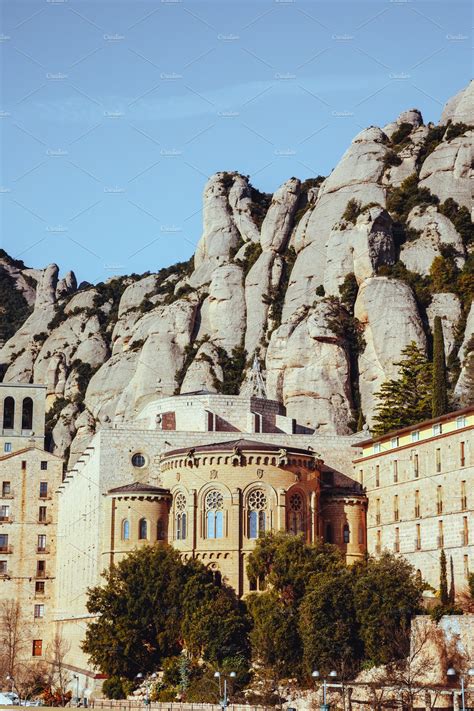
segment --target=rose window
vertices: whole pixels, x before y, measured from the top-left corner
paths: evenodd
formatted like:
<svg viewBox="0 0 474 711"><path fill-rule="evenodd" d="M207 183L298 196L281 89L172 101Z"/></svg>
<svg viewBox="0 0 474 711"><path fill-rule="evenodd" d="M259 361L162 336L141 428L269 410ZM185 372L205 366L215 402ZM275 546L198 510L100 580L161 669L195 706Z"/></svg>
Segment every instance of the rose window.
<svg viewBox="0 0 474 711"><path fill-rule="evenodd" d="M250 493L248 499L248 503L249 509L258 511L267 508L267 498L265 494L262 490L255 490Z"/></svg>
<svg viewBox="0 0 474 711"><path fill-rule="evenodd" d="M175 509L180 512L185 510L186 506L186 498L184 494L179 492L176 496L175 501Z"/></svg>
<svg viewBox="0 0 474 711"><path fill-rule="evenodd" d="M213 490L206 495L205 504L207 510L214 510L223 508L224 501L223 494L217 490Z"/></svg>
<svg viewBox="0 0 474 711"><path fill-rule="evenodd" d="M296 493L296 494L291 495L289 502L290 506L290 510L296 512L301 512L303 508L303 502L302 498L300 494Z"/></svg>

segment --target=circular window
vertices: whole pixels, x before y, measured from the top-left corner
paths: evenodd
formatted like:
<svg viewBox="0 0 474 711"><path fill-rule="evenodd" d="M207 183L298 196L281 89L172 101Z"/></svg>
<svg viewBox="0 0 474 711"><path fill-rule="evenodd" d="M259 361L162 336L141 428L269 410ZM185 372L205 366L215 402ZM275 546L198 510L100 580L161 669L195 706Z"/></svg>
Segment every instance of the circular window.
<svg viewBox="0 0 474 711"><path fill-rule="evenodd" d="M267 499L265 493L261 490L255 490L250 493L248 500L248 505L251 510L262 510L266 508L267 504Z"/></svg>
<svg viewBox="0 0 474 711"><path fill-rule="evenodd" d="M290 498L290 509L293 511L298 512L302 510L303 508L303 502L302 498L300 494L296 493L297 494L293 494Z"/></svg>
<svg viewBox="0 0 474 711"><path fill-rule="evenodd" d="M144 467L146 463L146 459L144 455L140 453L135 453L132 457L131 461L133 466L139 468L140 468Z"/></svg>
<svg viewBox="0 0 474 711"><path fill-rule="evenodd" d="M216 490L212 490L206 495L205 504L206 510L215 509L222 509L223 507L224 501L222 493Z"/></svg>
<svg viewBox="0 0 474 711"><path fill-rule="evenodd" d="M177 511L184 511L186 507L186 498L184 494L179 492L176 496L175 501L175 507Z"/></svg>

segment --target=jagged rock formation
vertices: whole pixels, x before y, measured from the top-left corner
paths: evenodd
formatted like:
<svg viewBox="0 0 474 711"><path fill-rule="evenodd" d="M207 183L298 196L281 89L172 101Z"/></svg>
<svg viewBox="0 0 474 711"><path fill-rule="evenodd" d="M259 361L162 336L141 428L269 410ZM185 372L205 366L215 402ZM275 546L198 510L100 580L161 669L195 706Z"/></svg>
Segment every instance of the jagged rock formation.
<svg viewBox="0 0 474 711"><path fill-rule="evenodd" d="M218 392L235 392L245 385L245 370L256 352L266 373L269 396L280 399L302 427L310 431L345 434L353 430L361 414L371 423L380 384L398 374L394 364L410 341L428 349L434 317L441 315L454 395L461 403L466 391L466 360L474 335L474 314L471 304L474 277L472 224L469 219L473 132L469 123L473 108L473 84L448 101L438 126L424 124L420 111L411 108L382 129L372 126L358 133L330 176L305 180L290 178L272 195L258 192L244 175L222 172L210 177L203 194L203 232L193 259L151 275L114 278L103 284L78 284L72 271L60 280L57 265L34 270L0 252L0 297L3 330L0 360L4 381L38 381L47 385L51 447L75 460L98 426L132 417L144 404L157 397L203 389Z"/></svg>

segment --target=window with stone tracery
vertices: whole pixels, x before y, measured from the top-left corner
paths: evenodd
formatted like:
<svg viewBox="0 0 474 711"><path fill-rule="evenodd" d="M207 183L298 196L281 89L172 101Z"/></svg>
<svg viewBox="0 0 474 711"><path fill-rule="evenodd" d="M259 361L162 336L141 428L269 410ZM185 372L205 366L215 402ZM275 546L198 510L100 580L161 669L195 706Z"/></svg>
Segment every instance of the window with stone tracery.
<svg viewBox="0 0 474 711"><path fill-rule="evenodd" d="M304 532L304 504L302 495L299 493L294 493L290 495L288 505L288 531L296 535Z"/></svg>
<svg viewBox="0 0 474 711"><path fill-rule="evenodd" d="M177 540L186 540L186 498L184 494L180 492L176 495L175 500L175 536Z"/></svg>
<svg viewBox="0 0 474 711"><path fill-rule="evenodd" d="M255 539L265 532L266 528L266 521L267 499L265 492L260 489L255 489L249 494L247 502L248 514L248 537L251 539Z"/></svg>
<svg viewBox="0 0 474 711"><path fill-rule="evenodd" d="M224 537L224 498L222 493L217 490L212 490L207 493L205 500L206 535L206 537L212 539L219 539Z"/></svg>

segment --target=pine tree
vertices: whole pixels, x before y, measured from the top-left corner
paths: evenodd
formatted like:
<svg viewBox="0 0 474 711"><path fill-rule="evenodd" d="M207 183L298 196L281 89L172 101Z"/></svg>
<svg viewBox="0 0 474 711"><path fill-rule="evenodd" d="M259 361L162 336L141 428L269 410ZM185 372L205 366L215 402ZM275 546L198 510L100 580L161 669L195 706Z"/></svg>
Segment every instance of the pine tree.
<svg viewBox="0 0 474 711"><path fill-rule="evenodd" d="M434 320L433 347L433 360L432 373L433 377L432 394L432 417L438 417L446 413L448 405L447 398L447 387L446 368L444 338L441 317L437 315Z"/></svg>
<svg viewBox="0 0 474 711"><path fill-rule="evenodd" d="M454 568L453 559L451 555L450 557L450 580L449 597L449 601L451 605L453 605L455 601L455 591L454 572Z"/></svg>
<svg viewBox="0 0 474 711"><path fill-rule="evenodd" d="M440 604L443 606L447 606L449 602L448 588L447 573L447 562L445 553L443 548L440 555Z"/></svg>
<svg viewBox="0 0 474 711"><path fill-rule="evenodd" d="M412 342L402 350L403 359L395 364L398 368L398 378L385 382L376 396L380 402L376 408L373 431L377 435L383 434L391 430L402 428L416 423L431 418L432 380L432 371L431 366L423 351L419 348L415 342Z"/></svg>

